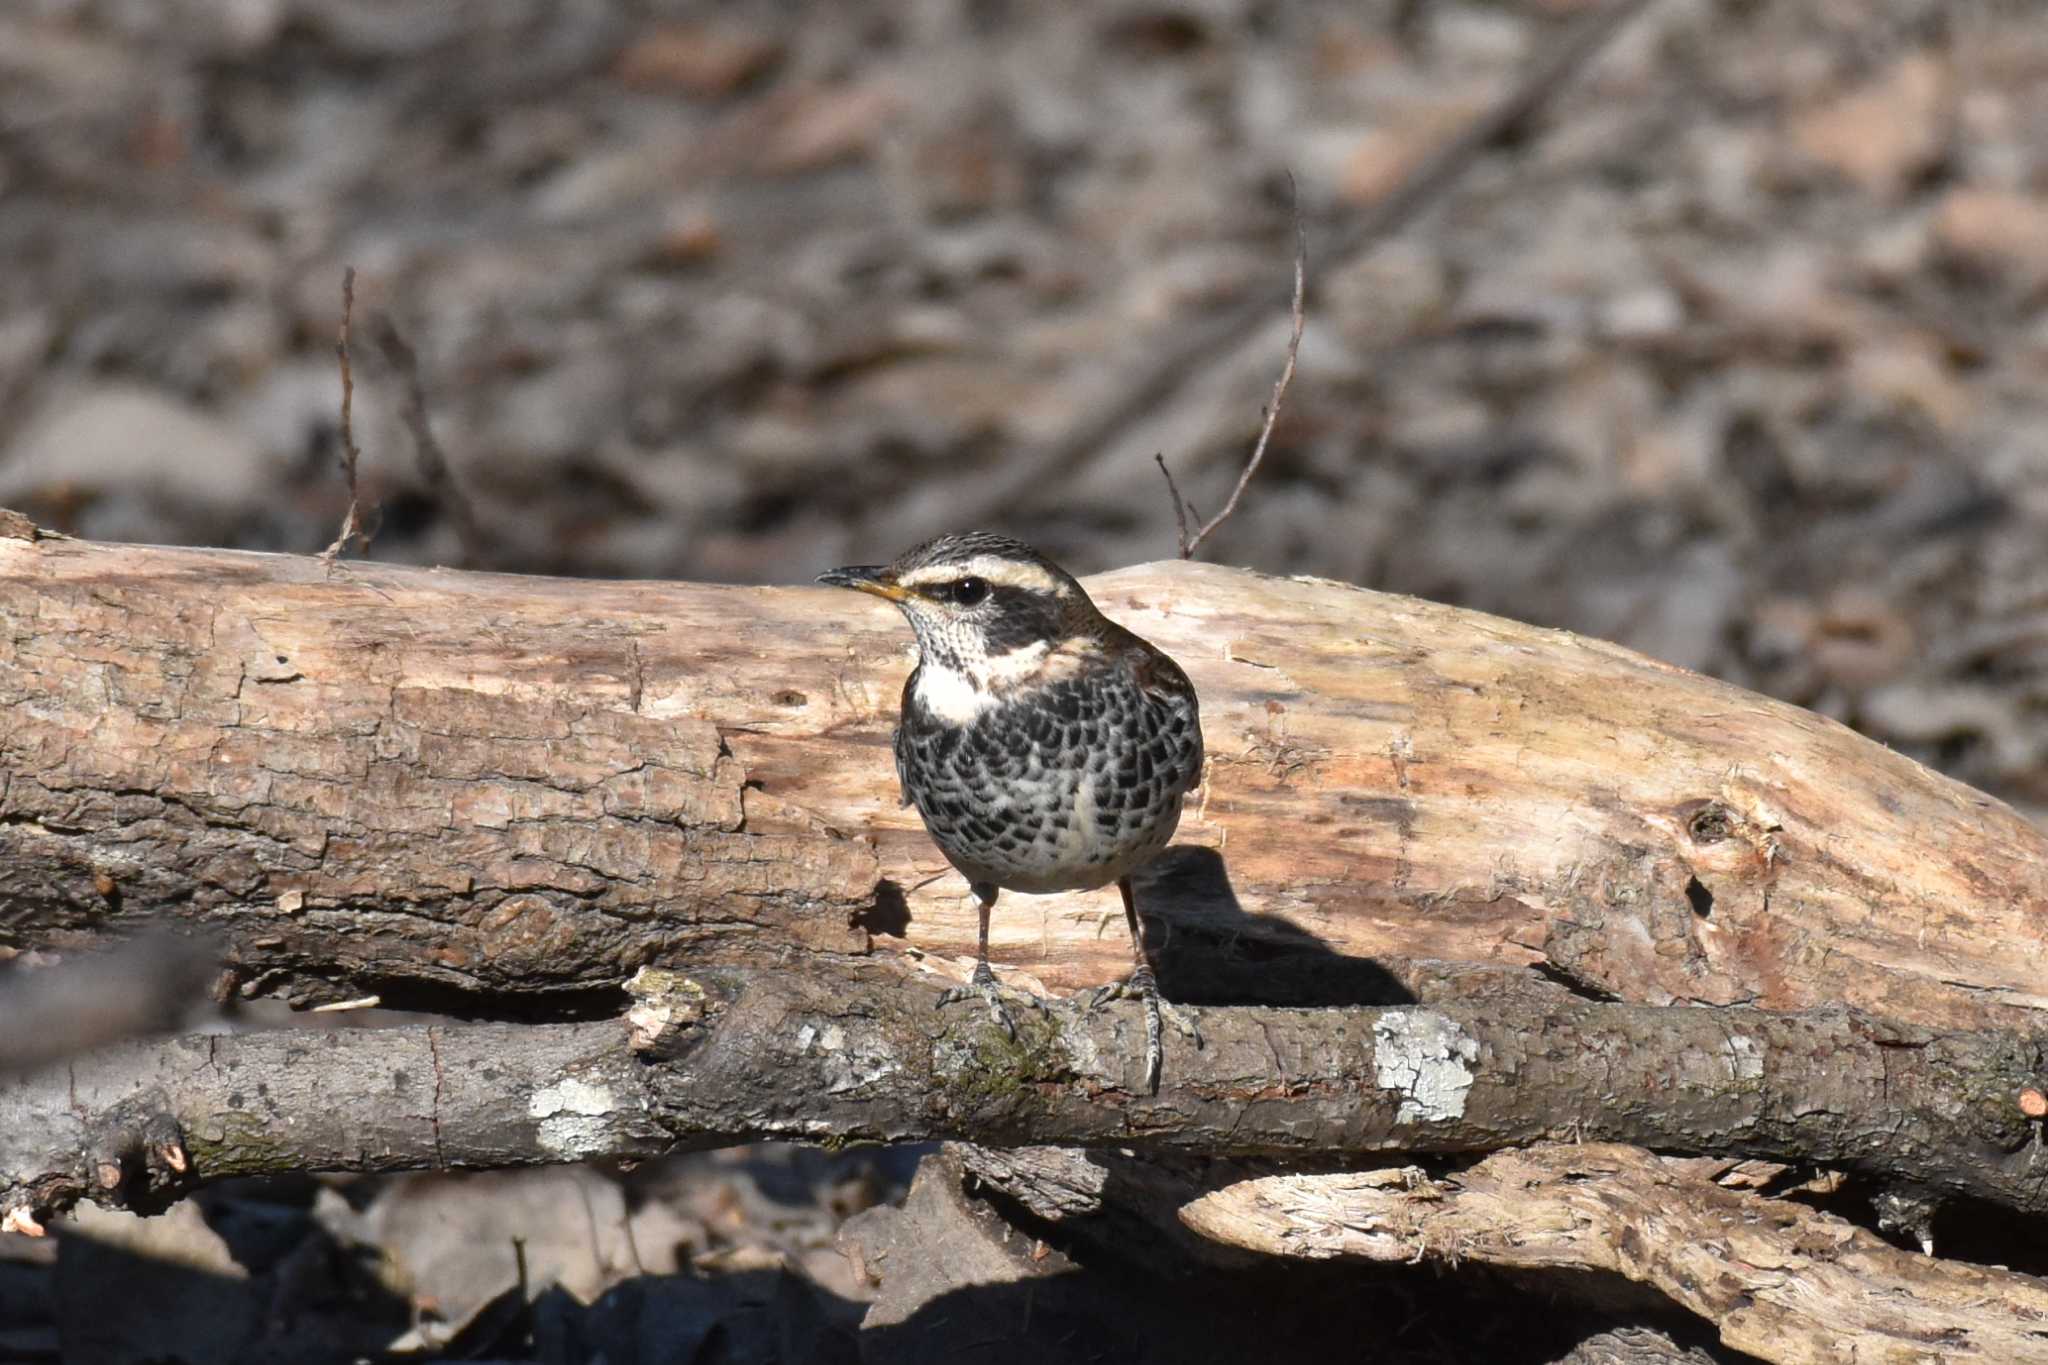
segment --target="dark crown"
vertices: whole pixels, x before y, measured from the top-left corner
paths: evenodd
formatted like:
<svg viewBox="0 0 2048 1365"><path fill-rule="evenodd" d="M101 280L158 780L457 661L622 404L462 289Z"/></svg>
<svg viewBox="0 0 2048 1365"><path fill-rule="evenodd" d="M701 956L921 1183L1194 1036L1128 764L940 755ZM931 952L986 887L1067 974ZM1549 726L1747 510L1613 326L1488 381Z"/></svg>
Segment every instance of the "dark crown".
<svg viewBox="0 0 2048 1365"><path fill-rule="evenodd" d="M979 556L987 556L1040 566L1060 578L1071 580L1071 576L1035 548L1014 538L987 531L971 531L937 536L903 553L891 567L901 574L915 569L967 562Z"/></svg>

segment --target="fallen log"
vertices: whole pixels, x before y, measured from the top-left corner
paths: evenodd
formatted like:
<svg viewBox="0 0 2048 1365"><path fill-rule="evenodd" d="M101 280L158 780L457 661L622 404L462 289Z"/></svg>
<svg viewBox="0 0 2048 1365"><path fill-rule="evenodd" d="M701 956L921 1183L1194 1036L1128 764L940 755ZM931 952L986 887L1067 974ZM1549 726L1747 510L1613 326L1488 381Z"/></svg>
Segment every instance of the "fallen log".
<svg viewBox="0 0 2048 1365"><path fill-rule="evenodd" d="M2010 1271L1946 1261L1898 1249L1841 1219L1797 1203L1725 1189L1673 1162L1631 1147L1586 1144L1502 1152L1441 1180L1410 1169L1261 1177L1207 1193L1182 1209L1183 1222L1220 1242L1277 1256L1610 1271L1650 1285L1717 1326L1723 1344L1777 1365L1847 1365L1876 1359L2008 1364L2048 1361L2048 1282Z"/></svg>
<svg viewBox="0 0 2048 1365"><path fill-rule="evenodd" d="M969 899L898 797L887 745L908 637L889 608L825 590L565 581L40 538L17 523L0 559L0 949L91 947L145 922L208 929L230 942L234 989L313 1003L380 993L388 1002L538 1014L652 963L753 965L869 951L910 952L949 969L972 952ZM1140 886L1141 909L1171 926L1158 968L1168 993L1193 1002L1390 1003L1421 996L1415 962L1439 958L1539 970L1593 998L1805 1009L1839 1002L1931 1028L2033 1028L2048 1004L2036 967L2048 945L2048 838L2007 808L1821 718L1592 640L1343 585L1171 562L1100 576L1088 584L1106 611L1172 651L1199 685L1210 764L1173 850ZM993 955L1023 982L1065 991L1114 979L1129 960L1113 892L1004 900Z"/></svg>

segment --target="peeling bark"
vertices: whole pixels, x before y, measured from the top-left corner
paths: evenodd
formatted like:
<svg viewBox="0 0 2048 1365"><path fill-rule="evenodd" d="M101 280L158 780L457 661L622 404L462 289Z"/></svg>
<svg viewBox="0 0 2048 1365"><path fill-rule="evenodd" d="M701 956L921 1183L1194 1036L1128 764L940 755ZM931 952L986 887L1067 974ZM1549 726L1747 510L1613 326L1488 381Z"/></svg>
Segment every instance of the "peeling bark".
<svg viewBox="0 0 2048 1365"><path fill-rule="evenodd" d="M840 1143L960 1138L993 1145L1060 1144L1327 1160L1393 1152L1471 1152L1566 1136L1631 1142L1666 1150L1736 1152L1827 1163L2040 1212L2048 1210L2043 1154L2015 1095L2044 1066L2041 1041L2002 1033L1908 1034L1843 1010L1798 1014L1589 1003L1550 995L1440 1008L1309 1010L1233 1007L1199 1011L1207 1046L1170 1049L1160 1093L1144 1093L1141 1008L1024 1012L1014 1041L974 1008L935 1009L936 987L879 964L844 963L839 971L643 972L626 1024L462 1025L190 1038L109 1049L0 1090L0 1210L43 1211L107 1192L153 1196L203 1179L267 1172L511 1165L776 1139ZM188 1162L175 1180L135 1165L135 1151L177 1137ZM137 1178L105 1184L97 1173L106 1161Z"/></svg>
<svg viewBox="0 0 2048 1365"><path fill-rule="evenodd" d="M643 963L755 963L883 948L962 958L973 949L973 908L897 795L887 744L908 638L888 607L821 590L555 581L235 553L0 537L0 948L97 945L109 931L164 917L232 940L240 990L434 1004L455 991L512 1011L558 992L611 988ZM1173 850L1141 885L1141 907L1171 925L1159 972L1170 994L1196 1002L1394 1003L1415 995L1408 964L1429 957L1542 969L1592 996L1794 1009L1841 1002L1935 1028L2028 1027L2048 1002L2035 971L2048 942L2048 839L2009 810L1825 720L1595 641L1342 585L1172 562L1092 579L1101 606L1175 654L1200 687L1210 765ZM1006 898L995 920L995 959L1056 990L1101 984L1128 967L1114 894Z"/></svg>
<svg viewBox="0 0 2048 1365"><path fill-rule="evenodd" d="M1866 1361L1993 1362L2003 1365L2048 1361L2048 1282L2009 1271L1945 1261L1900 1250L1842 1220L1796 1203L1727 1190L1636 1148L1592 1145L1505 1152L1439 1181L1413 1171L1264 1177L1205 1194L1182 1211L1189 1226L1229 1245L1291 1257L1490 1264L1526 1268L1568 1267L1617 1272L1656 1288L1718 1327L1723 1344L1780 1365L1854 1365Z"/></svg>

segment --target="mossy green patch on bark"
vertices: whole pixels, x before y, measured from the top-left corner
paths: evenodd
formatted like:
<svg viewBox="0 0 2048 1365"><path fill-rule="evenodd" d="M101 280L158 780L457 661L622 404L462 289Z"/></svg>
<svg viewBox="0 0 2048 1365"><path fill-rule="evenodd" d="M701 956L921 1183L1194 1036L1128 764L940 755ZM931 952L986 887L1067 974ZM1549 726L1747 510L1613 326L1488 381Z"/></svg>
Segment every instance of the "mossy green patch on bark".
<svg viewBox="0 0 2048 1365"><path fill-rule="evenodd" d="M1042 1086L1061 1083L1073 1074L1058 1020L1043 1011L1015 1011L1016 1036L1012 1037L992 1019L980 1018L970 1025L951 1030L935 1052L936 1070L957 1110L973 1112L996 1108L1014 1108L1033 1099Z"/></svg>
<svg viewBox="0 0 2048 1365"><path fill-rule="evenodd" d="M234 1176L275 1174L305 1169L305 1155L289 1135L255 1114L243 1111L226 1111L209 1116L205 1131L186 1131L183 1139L194 1169L206 1179Z"/></svg>

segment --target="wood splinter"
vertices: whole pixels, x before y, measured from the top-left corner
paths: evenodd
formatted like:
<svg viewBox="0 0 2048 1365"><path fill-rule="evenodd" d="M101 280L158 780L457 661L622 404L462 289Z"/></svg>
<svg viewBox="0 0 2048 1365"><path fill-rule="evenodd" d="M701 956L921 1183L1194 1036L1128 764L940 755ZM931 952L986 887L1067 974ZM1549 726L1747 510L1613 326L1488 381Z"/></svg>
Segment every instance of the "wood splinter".
<svg viewBox="0 0 2048 1365"><path fill-rule="evenodd" d="M34 1216L30 1209L25 1206L18 1206L7 1211L5 1215L0 1217L0 1233L14 1233L33 1238L39 1238L45 1235L46 1229Z"/></svg>

